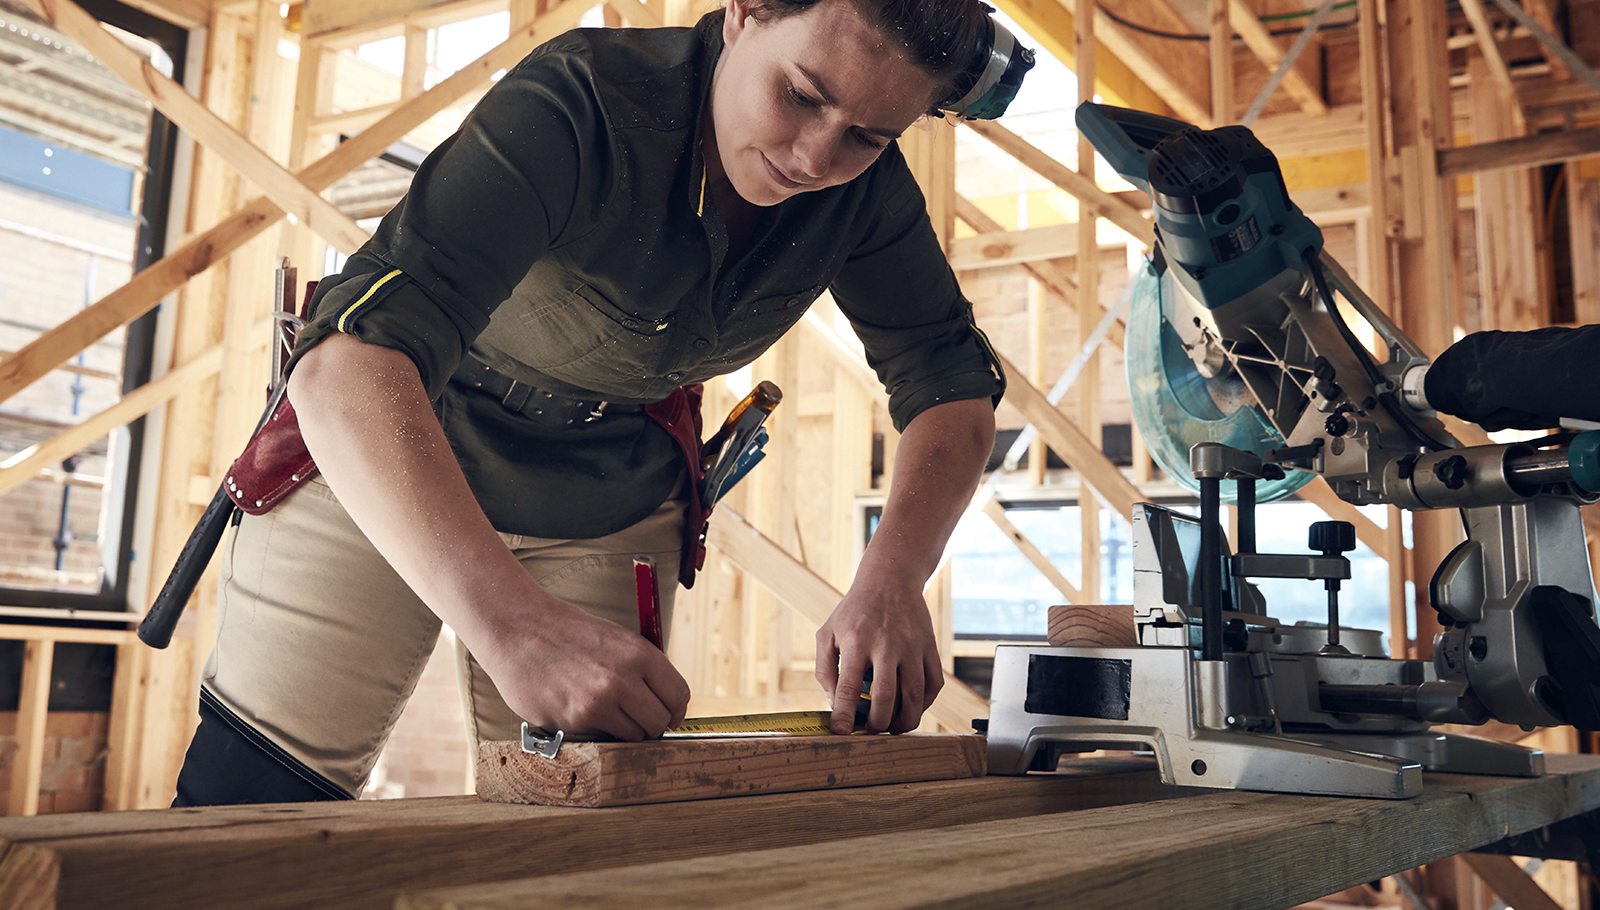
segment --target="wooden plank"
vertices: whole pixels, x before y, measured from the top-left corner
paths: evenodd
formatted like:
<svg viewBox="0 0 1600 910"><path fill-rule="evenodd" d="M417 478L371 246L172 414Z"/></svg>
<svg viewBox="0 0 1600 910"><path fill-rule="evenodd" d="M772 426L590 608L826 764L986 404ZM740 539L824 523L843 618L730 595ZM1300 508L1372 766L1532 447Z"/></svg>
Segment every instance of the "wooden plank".
<svg viewBox="0 0 1600 910"><path fill-rule="evenodd" d="M1437 153L1438 172L1441 177L1453 177L1504 168L1532 167L1600 155L1600 125L1475 144L1463 147L1439 149Z"/></svg>
<svg viewBox="0 0 1600 910"><path fill-rule="evenodd" d="M223 346L217 345L184 365L132 391L104 410L42 442L21 451L0 463L0 495L33 478L44 466L55 463L106 435L112 430L142 416L221 369Z"/></svg>
<svg viewBox="0 0 1600 910"><path fill-rule="evenodd" d="M1024 271L1031 277L1038 281L1070 307L1076 308L1078 299L1076 282L1056 261L1021 262ZM957 195L956 200L957 216L982 235L1004 233L1002 226L965 197ZM1107 336L1108 341L1120 348L1125 334L1125 323L1120 320L1112 326ZM1073 231L1076 238L1075 225Z"/></svg>
<svg viewBox="0 0 1600 910"><path fill-rule="evenodd" d="M391 113L402 104L404 100L384 103L351 111L342 111L313 117L308 121L307 130L311 133L341 133L366 128Z"/></svg>
<svg viewBox="0 0 1600 910"><path fill-rule="evenodd" d="M1122 758L1081 760L1061 774L1023 778L988 778L757 796L746 799L616 808L604 812L483 802L473 796L81 814L0 820L0 907L29 892L49 895L48 908L96 907L100 910L164 910L175 907L225 907L234 910L297 910L308 907L378 910L391 907L397 891L498 880L538 871L552 874L889 832L930 830L975 821L1006 819L1189 795L1193 792L1160 784L1152 762ZM227 870L227 874L196 874L196 870Z"/></svg>
<svg viewBox="0 0 1600 910"><path fill-rule="evenodd" d="M1572 281L1575 321L1580 324L1600 324L1600 259L1593 255L1594 250L1600 249L1600 181L1584 179L1578 164L1574 162L1566 164L1567 199L1569 216Z"/></svg>
<svg viewBox="0 0 1600 910"><path fill-rule="evenodd" d="M1137 633L1133 605L1082 604L1078 605L1052 605L1048 611L1047 642L1053 646L1106 647L1138 647Z"/></svg>
<svg viewBox="0 0 1600 910"><path fill-rule="evenodd" d="M1045 394L1022 378L1025 374L1001 354L1002 367L1009 377L1006 398L1040 433L1046 440L1105 502L1131 524L1134 504L1147 499L1081 430L1049 402Z"/></svg>
<svg viewBox="0 0 1600 910"><path fill-rule="evenodd" d="M1486 15L1482 0L1460 0L1462 9L1470 24L1484 62L1498 90L1501 101L1512 120L1515 134L1520 135L1526 131L1527 123L1510 72Z"/></svg>
<svg viewBox="0 0 1600 910"><path fill-rule="evenodd" d="M1223 791L1183 799L766 850L409 894L395 904L406 910L505 910L533 905L590 908L648 905L659 908L814 906L892 910L943 907L1057 906L1066 901L1077 910L1134 907L1222 907L1238 910L1278 910L1467 850L1600 805L1600 759L1595 756L1548 756L1553 769L1583 769L1531 779L1429 775L1422 796L1403 801L1324 798Z"/></svg>
<svg viewBox="0 0 1600 910"><path fill-rule="evenodd" d="M66 626L36 626L7 624L0 626L0 640L40 642L58 642L118 645L135 643L137 639L134 630L85 628Z"/></svg>
<svg viewBox="0 0 1600 910"><path fill-rule="evenodd" d="M1231 124L1235 119L1234 115L1233 30L1230 19L1231 0L1211 0L1209 7L1210 12L1209 29L1209 69L1211 84L1211 105L1212 123L1216 126Z"/></svg>
<svg viewBox="0 0 1600 910"><path fill-rule="evenodd" d="M763 534L730 508L721 507L708 529L708 545L744 571L813 624L820 626L843 597L842 593ZM987 715L987 704L951 673L945 673L945 687L936 701L928 707L925 716L954 730L970 730L972 718ZM981 703L982 713L973 713L974 708Z"/></svg>
<svg viewBox="0 0 1600 910"><path fill-rule="evenodd" d="M1094 179L1057 161L1013 132L993 121L967 120L965 124L1027 167L1075 197L1092 216L1106 218L1136 238L1148 248L1154 244L1154 228L1138 209L1098 187Z"/></svg>
<svg viewBox="0 0 1600 910"><path fill-rule="evenodd" d="M241 209L137 274L126 284L61 323L0 362L0 403L11 397L101 337L143 315L184 282L222 260L284 216L265 195L248 201ZM384 150L413 129L487 82L493 73L511 66L540 44L574 24L586 9L587 0L565 0L536 22L512 32L507 40L444 80L297 173L309 188L320 192Z"/></svg>
<svg viewBox="0 0 1600 910"><path fill-rule="evenodd" d="M1069 603L1081 602L1082 598L1078 590L1059 570L1049 558L1010 521L1004 508L996 497L991 497L982 505L982 510L1025 556L1046 578Z"/></svg>
<svg viewBox="0 0 1600 910"><path fill-rule="evenodd" d="M1077 280L1081 304L1077 310L1076 342L1080 347L1086 344L1099 321L1100 297L1098 234L1098 214L1081 204L1078 211ZM1099 505L1093 498L1079 494L1078 503L1080 526L1080 590L1092 601L1098 600L1101 587L1101 534ZM1101 361L1097 348L1088 357L1077 380L1077 428L1082 430L1097 450L1101 448ZM1097 0L1077 0L1078 48L1091 48L1100 23L1087 12L1096 8ZM1078 103L1093 102L1092 77L1097 61L1093 52L1085 52L1079 62ZM1078 173L1094 177L1096 169L1096 150L1081 132L1078 138L1077 165ZM1072 466L1083 477L1085 472L1074 459Z"/></svg>
<svg viewBox="0 0 1600 910"><path fill-rule="evenodd" d="M1229 17L1233 29L1270 72L1275 70L1287 54L1246 0L1230 0ZM1282 82L1282 87L1301 107L1306 114L1315 117L1327 116L1328 108L1319 91L1312 86L1302 71L1304 56L1289 70Z"/></svg>
<svg viewBox="0 0 1600 910"><path fill-rule="evenodd" d="M29 0L31 6L129 85L145 96L158 110L257 185L283 209L295 215L342 252L353 253L367 238L367 233L325 199L211 111L170 78L157 71L152 64L104 30L94 18L70 0Z"/></svg>
<svg viewBox="0 0 1600 910"><path fill-rule="evenodd" d="M429 29L408 25L405 30L404 37L405 44L401 80L401 101L420 96L425 90L425 83L428 64L428 39Z"/></svg>
<svg viewBox="0 0 1600 910"><path fill-rule="evenodd" d="M12 845L0 854L0 903L14 910L58 910L57 898L61 874L59 856L52 852L27 845Z"/></svg>
<svg viewBox="0 0 1600 910"><path fill-rule="evenodd" d="M1049 333L1048 326L1048 296L1045 286L1037 280L1029 280L1027 286L1027 303L1029 358L1029 382L1042 387L1048 380L1047 374ZM1029 481L1036 486L1044 486L1048 464L1048 448L1044 441L1036 435L1029 443L1027 451Z"/></svg>
<svg viewBox="0 0 1600 910"><path fill-rule="evenodd" d="M826 323L816 311L812 310L805 315L801 321L802 331L816 342L832 358L834 365L840 369L873 398L874 402L886 412L888 397L881 381L867 363L861 349L855 349Z"/></svg>
<svg viewBox="0 0 1600 910"><path fill-rule="evenodd" d="M1074 222L1009 231L1001 230L953 240L949 247L949 258L954 271L964 271L1077 257L1078 227ZM958 207L957 214L966 222L965 209ZM1108 245L1100 249L1122 249L1122 244Z"/></svg>
<svg viewBox="0 0 1600 910"><path fill-rule="evenodd" d="M1491 854L1466 853L1461 858L1507 905L1515 910L1564 910L1529 875L1508 856Z"/></svg>
<svg viewBox="0 0 1600 910"><path fill-rule="evenodd" d="M37 814L42 776L46 724L55 642L32 640L25 643L16 723L17 749L11 759L11 774L8 816L31 816Z"/></svg>
<svg viewBox="0 0 1600 910"><path fill-rule="evenodd" d="M986 772L986 739L980 735L897 734L658 741L637 743L567 743L552 760L523 752L520 742L485 742L478 745L477 794L485 801L589 808L671 802L924 781L982 777Z"/></svg>

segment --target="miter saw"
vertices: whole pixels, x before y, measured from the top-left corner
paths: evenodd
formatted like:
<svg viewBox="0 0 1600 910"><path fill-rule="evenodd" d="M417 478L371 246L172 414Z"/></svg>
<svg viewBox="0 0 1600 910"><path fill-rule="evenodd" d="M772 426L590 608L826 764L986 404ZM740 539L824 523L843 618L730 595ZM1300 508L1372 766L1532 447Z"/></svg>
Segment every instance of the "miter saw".
<svg viewBox="0 0 1600 910"><path fill-rule="evenodd" d="M1134 609L1139 647L998 646L988 736L991 774L1054 769L1062 754L1102 749L1154 751L1164 782L1189 786L1405 799L1421 792L1421 770L1532 776L1543 772L1542 753L1495 741L1436 732L1434 723L1600 726L1600 632L1592 606L1595 594L1579 507L1600 498L1600 432L1560 433L1529 443L1464 446L1448 434L1426 399L1427 358L1324 250L1320 230L1290 201L1276 158L1243 126L1204 131L1172 119L1091 103L1077 109L1078 128L1119 173L1152 198L1158 239L1128 319L1125 349L1135 421L1160 467L1200 495L1199 517L1144 503L1133 514ZM1461 510L1467 539L1443 561L1428 588L1442 625L1430 661L1388 658L1377 631L1340 628L1337 601L1356 531L1345 522L1318 522L1309 531L1311 554L1260 554L1255 545L1255 505L1291 494L1318 474L1348 503ZM1329 600L1328 623L1281 624L1250 578L1320 580ZM1373 330L1381 356L1368 352L1335 302L1335 292ZM1221 529L1221 502L1238 507L1238 534L1232 551Z"/></svg>

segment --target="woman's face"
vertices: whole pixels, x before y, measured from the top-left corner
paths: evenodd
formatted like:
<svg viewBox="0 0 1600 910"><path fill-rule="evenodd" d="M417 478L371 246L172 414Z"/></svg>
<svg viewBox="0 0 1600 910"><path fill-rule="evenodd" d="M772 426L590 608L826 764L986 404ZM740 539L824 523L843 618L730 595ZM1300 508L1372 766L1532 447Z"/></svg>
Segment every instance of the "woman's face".
<svg viewBox="0 0 1600 910"><path fill-rule="evenodd" d="M725 48L713 79L712 106L716 146L725 173L740 196L755 205L770 206L796 194L842 184L861 174L892 141L928 110L937 86L934 79L918 70L845 0L825 0L806 12L764 22L750 16L750 0L730 0L724 25Z"/></svg>

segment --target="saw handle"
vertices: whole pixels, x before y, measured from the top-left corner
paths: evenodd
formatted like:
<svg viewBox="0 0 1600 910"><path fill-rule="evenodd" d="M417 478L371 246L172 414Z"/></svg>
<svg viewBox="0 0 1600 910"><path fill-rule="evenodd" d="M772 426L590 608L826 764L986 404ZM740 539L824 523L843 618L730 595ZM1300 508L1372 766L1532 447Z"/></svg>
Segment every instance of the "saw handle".
<svg viewBox="0 0 1600 910"><path fill-rule="evenodd" d="M1186 122L1145 112L1085 101L1076 109L1075 120L1080 131L1119 174L1144 192L1149 193L1149 153L1161 140L1182 130L1196 128Z"/></svg>

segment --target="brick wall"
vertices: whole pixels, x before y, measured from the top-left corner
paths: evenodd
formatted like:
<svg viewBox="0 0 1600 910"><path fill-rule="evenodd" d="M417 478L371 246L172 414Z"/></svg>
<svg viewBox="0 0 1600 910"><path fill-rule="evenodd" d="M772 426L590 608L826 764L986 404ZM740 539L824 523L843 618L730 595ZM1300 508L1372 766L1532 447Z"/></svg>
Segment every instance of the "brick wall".
<svg viewBox="0 0 1600 910"><path fill-rule="evenodd" d="M109 713L103 712L74 711L52 711L47 714L44 759L38 814L46 814L100 810L102 799ZM17 711L0 712L0 808L4 807L4 796L10 792L11 776L19 746L16 736Z"/></svg>
<svg viewBox="0 0 1600 910"><path fill-rule="evenodd" d="M0 241L6 251L6 268L0 271L0 353L17 350L82 309L87 300L97 299L128 281L132 265L120 259L131 255L135 240L135 220L0 183ZM52 480L32 480L0 497L0 585L41 586L98 591L103 491L95 486L75 485L72 489L68 527L78 539L68 548L61 577L54 572L55 552L52 542L59 526L62 486ZM59 433L60 429L112 405L120 395L119 379L78 375L58 369L0 404L0 459ZM120 375L124 332L120 328L84 351L81 367ZM106 476L105 442L94 442L76 467L76 473L96 477ZM73 241L65 244L14 229L11 225L24 226ZM73 414L74 386L78 388L77 414Z"/></svg>

